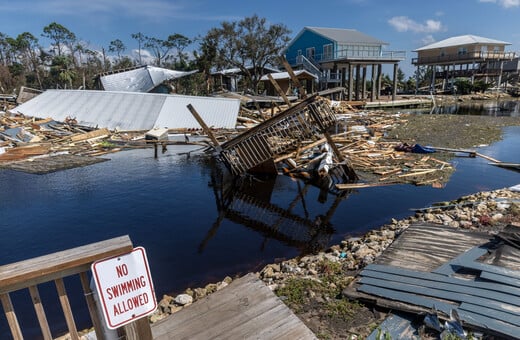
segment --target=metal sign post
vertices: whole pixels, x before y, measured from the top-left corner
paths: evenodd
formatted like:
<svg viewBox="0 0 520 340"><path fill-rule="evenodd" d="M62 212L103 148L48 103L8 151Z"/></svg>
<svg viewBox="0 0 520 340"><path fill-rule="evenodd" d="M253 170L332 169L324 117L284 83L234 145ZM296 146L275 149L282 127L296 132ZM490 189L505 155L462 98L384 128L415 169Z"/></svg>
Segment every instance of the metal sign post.
<svg viewBox="0 0 520 340"><path fill-rule="evenodd" d="M93 277L101 304L102 309L108 328L115 329L130 323L138 319L146 316L154 312L157 307L157 303L145 250L143 247L136 247L131 253L94 262L91 267L93 273Z"/></svg>

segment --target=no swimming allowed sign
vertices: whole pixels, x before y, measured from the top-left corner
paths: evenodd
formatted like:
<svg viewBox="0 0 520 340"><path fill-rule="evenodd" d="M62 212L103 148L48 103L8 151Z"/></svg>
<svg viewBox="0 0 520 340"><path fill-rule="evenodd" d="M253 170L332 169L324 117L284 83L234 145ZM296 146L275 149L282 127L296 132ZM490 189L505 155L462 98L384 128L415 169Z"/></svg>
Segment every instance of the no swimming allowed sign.
<svg viewBox="0 0 520 340"><path fill-rule="evenodd" d="M100 300L102 309L108 328L115 329L125 325L154 312L157 307L157 303L145 250L143 247L135 247L132 252L127 254L97 261L93 263L91 267L96 287Z"/></svg>

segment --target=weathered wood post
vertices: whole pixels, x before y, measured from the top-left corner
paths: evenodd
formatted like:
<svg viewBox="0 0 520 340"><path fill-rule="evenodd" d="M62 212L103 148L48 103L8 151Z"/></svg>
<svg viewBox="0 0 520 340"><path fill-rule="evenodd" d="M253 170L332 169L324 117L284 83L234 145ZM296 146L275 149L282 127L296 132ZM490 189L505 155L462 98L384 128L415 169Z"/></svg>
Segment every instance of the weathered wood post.
<svg viewBox="0 0 520 340"><path fill-rule="evenodd" d="M197 121L213 143L216 150L219 151L221 150L220 145L220 144L216 138L213 134L211 130L206 124L202 118L191 104L188 104L187 107Z"/></svg>

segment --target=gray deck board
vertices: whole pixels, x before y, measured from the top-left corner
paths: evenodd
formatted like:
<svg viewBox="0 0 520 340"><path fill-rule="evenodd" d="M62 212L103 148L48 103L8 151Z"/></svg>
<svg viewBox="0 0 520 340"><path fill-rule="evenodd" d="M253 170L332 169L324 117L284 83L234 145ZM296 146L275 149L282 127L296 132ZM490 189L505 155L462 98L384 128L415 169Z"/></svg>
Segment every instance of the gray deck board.
<svg viewBox="0 0 520 340"><path fill-rule="evenodd" d="M450 310L457 307L457 305L453 305L448 303L429 298L418 296L412 293L399 292L391 289L389 289L367 285L363 285L359 289L367 293L392 299L423 306L429 309L434 307L441 312L448 314ZM467 322L481 329L489 329L498 331L501 334L517 339L520 332L520 328L518 325L514 325L473 312L459 309L458 311L461 318Z"/></svg>
<svg viewBox="0 0 520 340"><path fill-rule="evenodd" d="M379 274L390 274L401 279L406 280L406 278L412 278L457 285L461 287L460 289L467 289L462 287L476 288L491 291L494 293L504 293L511 297L511 295L520 297L520 288L509 286L499 281L502 284L499 284L482 280L465 280L453 277L450 277L434 273L427 273L407 270L405 269L381 265L369 265L362 271L363 276L380 277L384 277ZM479 277L487 279L488 278L482 276Z"/></svg>
<svg viewBox="0 0 520 340"><path fill-rule="evenodd" d="M442 299L452 301L459 303L466 302L479 305L497 310L506 310L513 314L517 315L520 325L520 307L510 304L506 302L483 298L467 294L450 292L441 288L439 289L420 286L399 282L393 282L389 281L364 277L359 281L364 285L368 285L391 289L398 291L413 293L419 296L425 296L437 299Z"/></svg>
<svg viewBox="0 0 520 340"><path fill-rule="evenodd" d="M241 278L235 280L227 287L204 298L176 313L152 325L153 338L161 340L170 339L283 339L316 339L315 335L307 327L270 289L253 274L249 274Z"/></svg>
<svg viewBox="0 0 520 340"><path fill-rule="evenodd" d="M474 247L482 245L489 241L492 237L483 233L469 232L458 230L447 226L424 223L425 224L416 224L410 227L392 243L392 245L387 249L377 258L376 263L390 265L419 271L430 272L456 257L462 253Z"/></svg>
<svg viewBox="0 0 520 340"><path fill-rule="evenodd" d="M375 275L371 275L370 273L362 272L363 277L360 282L366 282L370 279L380 280L384 282L397 283L398 288L400 284L414 285L423 288L430 288L442 291L448 293L455 293L453 298L449 298L450 300L457 301L465 301L461 299L465 296L471 296L477 298L482 298L489 300L497 301L517 306L519 308L518 312L520 312L520 298L514 296L510 294L495 291L487 289L482 289L476 286L462 285L455 283L448 283L444 282L405 277L391 274L379 273ZM462 300L457 300L457 293L458 294L458 298Z"/></svg>

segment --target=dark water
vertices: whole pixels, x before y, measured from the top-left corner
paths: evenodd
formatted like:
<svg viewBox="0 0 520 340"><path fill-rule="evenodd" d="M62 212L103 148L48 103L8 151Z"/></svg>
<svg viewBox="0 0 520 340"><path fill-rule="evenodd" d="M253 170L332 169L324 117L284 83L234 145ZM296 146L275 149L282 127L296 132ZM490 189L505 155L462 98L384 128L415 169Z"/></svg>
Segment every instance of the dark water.
<svg viewBox="0 0 520 340"><path fill-rule="evenodd" d="M453 163L457 169L444 189L406 185L361 189L341 198L330 193L322 202L319 189L281 175L271 182L244 182L237 188L226 188L223 194L213 182L211 161L207 156L193 154L189 157L177 154L186 150L169 148L168 152L154 159L152 150L133 150L110 155L110 161L86 167L42 175L34 175L0 169L0 265L127 234L136 246L142 246L146 249L158 298L167 293L178 293L188 287L196 287L221 280L226 276L261 269L265 264L295 256L311 248L336 244L348 236L360 235L389 221L392 217L402 218L411 214L411 210L479 191L507 187L520 183L519 173L489 165L487 160L479 158L454 158ZM504 140L477 151L505 162L520 163L520 127L504 128ZM26 338L35 339L37 323L26 290L12 295L23 329L28 331ZM40 290L50 323L60 332L66 329L53 285L45 284ZM78 328L88 327L85 307L78 294L71 298ZM9 338L3 312L0 318L0 339ZM79 291L79 279L66 280L68 291Z"/></svg>
<svg viewBox="0 0 520 340"><path fill-rule="evenodd" d="M486 101L466 103L462 102L457 104L451 105L440 106L433 109L432 113L441 114L451 114L474 115L485 115L498 117L503 116L512 116L516 117L520 116L520 101L486 100Z"/></svg>

